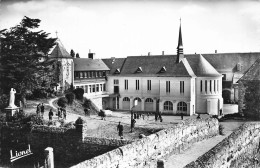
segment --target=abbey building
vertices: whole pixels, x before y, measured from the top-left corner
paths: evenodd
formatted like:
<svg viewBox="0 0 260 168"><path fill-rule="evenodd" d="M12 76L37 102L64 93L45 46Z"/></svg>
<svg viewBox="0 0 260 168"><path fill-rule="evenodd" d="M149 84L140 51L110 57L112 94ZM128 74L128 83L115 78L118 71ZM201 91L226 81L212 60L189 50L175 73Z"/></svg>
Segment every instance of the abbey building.
<svg viewBox="0 0 260 168"><path fill-rule="evenodd" d="M260 58L260 53L234 53L220 54L216 53L212 54L193 54L185 55L182 39L181 25L179 31L179 36L177 48L177 55L132 56L125 58L95 59L93 53L89 53L89 58L72 58L61 44L57 44L49 56L59 60L62 72L59 77L60 78L59 89L63 90L72 85L76 88L80 88L84 89L84 96L92 100L97 107L105 109L108 108L119 110L149 111L151 112L158 111L169 114L177 114L182 113L186 115L192 115L195 113L205 113L217 115L223 107L223 101L238 101L236 82L249 67L254 63L257 58ZM244 59L250 60L247 63ZM136 106L133 102L138 102Z"/></svg>

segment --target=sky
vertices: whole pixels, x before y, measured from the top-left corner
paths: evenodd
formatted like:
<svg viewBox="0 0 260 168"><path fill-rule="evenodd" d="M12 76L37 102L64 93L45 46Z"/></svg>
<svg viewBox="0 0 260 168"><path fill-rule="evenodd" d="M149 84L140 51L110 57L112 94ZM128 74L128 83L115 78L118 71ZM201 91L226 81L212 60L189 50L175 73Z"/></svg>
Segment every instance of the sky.
<svg viewBox="0 0 260 168"><path fill-rule="evenodd" d="M89 50L95 53L95 58L109 58L114 57L121 58L129 56L147 55L149 51L153 55L160 55L163 50L165 54L176 54L180 21L181 17L182 34L184 50L184 54L202 53L214 53L216 49L218 53L243 52L260 52L260 0L239 1L195 0L172 1L165 0L84 0L0 0L0 29L9 28L18 24L24 16L41 19L40 29L50 33L50 37L56 37L56 30L58 37L69 53L72 48L82 58L87 58Z"/></svg>

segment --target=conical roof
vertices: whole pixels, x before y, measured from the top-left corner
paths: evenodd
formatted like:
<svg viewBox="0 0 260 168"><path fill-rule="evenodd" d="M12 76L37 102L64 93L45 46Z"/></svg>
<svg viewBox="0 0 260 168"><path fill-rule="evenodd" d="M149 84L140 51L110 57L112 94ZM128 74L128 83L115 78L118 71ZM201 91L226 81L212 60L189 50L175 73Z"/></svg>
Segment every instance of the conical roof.
<svg viewBox="0 0 260 168"><path fill-rule="evenodd" d="M50 53L50 57L57 58L69 58L73 59L72 58L68 52L66 50L59 39L57 39L56 44L52 51Z"/></svg>
<svg viewBox="0 0 260 168"><path fill-rule="evenodd" d="M215 68L201 55L200 55L198 60L196 68L193 69L195 73L196 76L201 77L214 77L221 76Z"/></svg>

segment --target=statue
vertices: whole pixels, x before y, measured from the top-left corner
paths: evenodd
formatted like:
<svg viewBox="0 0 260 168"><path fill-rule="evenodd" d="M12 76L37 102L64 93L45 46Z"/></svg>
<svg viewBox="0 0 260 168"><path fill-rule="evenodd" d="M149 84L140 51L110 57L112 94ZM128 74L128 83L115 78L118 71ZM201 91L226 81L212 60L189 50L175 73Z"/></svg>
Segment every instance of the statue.
<svg viewBox="0 0 260 168"><path fill-rule="evenodd" d="M16 107L14 103L15 99L15 96L16 90L12 88L11 89L10 93L9 106L7 107L16 108L17 108L17 105Z"/></svg>

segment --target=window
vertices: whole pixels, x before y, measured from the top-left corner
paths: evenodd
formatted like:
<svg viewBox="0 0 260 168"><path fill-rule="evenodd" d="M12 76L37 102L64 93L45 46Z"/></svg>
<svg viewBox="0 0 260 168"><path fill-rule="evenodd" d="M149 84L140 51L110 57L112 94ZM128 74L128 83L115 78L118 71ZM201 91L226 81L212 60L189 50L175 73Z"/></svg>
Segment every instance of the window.
<svg viewBox="0 0 260 168"><path fill-rule="evenodd" d="M180 81L180 93L184 93L184 81Z"/></svg>
<svg viewBox="0 0 260 168"><path fill-rule="evenodd" d="M89 85L89 92L92 93L92 87L93 86Z"/></svg>
<svg viewBox="0 0 260 168"><path fill-rule="evenodd" d="M75 78L79 78L79 73L78 72L74 72L74 74Z"/></svg>
<svg viewBox="0 0 260 168"><path fill-rule="evenodd" d="M123 101L129 101L131 100L127 97L125 97L124 96Z"/></svg>
<svg viewBox="0 0 260 168"><path fill-rule="evenodd" d="M106 84L103 84L103 91L106 91Z"/></svg>
<svg viewBox="0 0 260 168"><path fill-rule="evenodd" d="M118 79L114 79L114 85L118 85L119 84L119 80Z"/></svg>
<svg viewBox="0 0 260 168"><path fill-rule="evenodd" d="M151 89L151 80L147 80L147 90L150 91Z"/></svg>
<svg viewBox="0 0 260 168"><path fill-rule="evenodd" d="M142 72L142 67L138 67L138 70L137 68L136 73L138 73Z"/></svg>
<svg viewBox="0 0 260 168"><path fill-rule="evenodd" d="M96 84L96 92L99 92L99 84Z"/></svg>
<svg viewBox="0 0 260 168"><path fill-rule="evenodd" d="M136 80L136 90L139 90L139 80Z"/></svg>
<svg viewBox="0 0 260 168"><path fill-rule="evenodd" d="M93 72L87 72L89 73L89 77L92 78L93 76Z"/></svg>
<svg viewBox="0 0 260 168"><path fill-rule="evenodd" d="M152 100L154 99L148 98L144 101L148 103L152 103L154 101Z"/></svg>
<svg viewBox="0 0 260 168"><path fill-rule="evenodd" d="M210 92L212 92L212 80L210 80Z"/></svg>
<svg viewBox="0 0 260 168"><path fill-rule="evenodd" d="M80 78L83 78L83 72L80 72Z"/></svg>
<svg viewBox="0 0 260 168"><path fill-rule="evenodd" d="M103 87L102 88L102 84L100 84L100 91L102 91Z"/></svg>
<svg viewBox="0 0 260 168"><path fill-rule="evenodd" d="M102 73L103 72L99 71L99 77L102 77Z"/></svg>
<svg viewBox="0 0 260 168"><path fill-rule="evenodd" d="M92 92L95 92L95 85L92 85Z"/></svg>
<svg viewBox="0 0 260 168"><path fill-rule="evenodd" d="M184 102L179 102L177 105L177 110L180 111L187 111L187 104Z"/></svg>
<svg viewBox="0 0 260 168"><path fill-rule="evenodd" d="M205 92L207 92L207 80L205 80Z"/></svg>
<svg viewBox="0 0 260 168"><path fill-rule="evenodd" d="M173 106L172 102L168 101L167 100L164 104L164 110L167 111L173 110Z"/></svg>
<svg viewBox="0 0 260 168"><path fill-rule="evenodd" d="M79 88L79 86L76 86L76 88Z"/></svg>
<svg viewBox="0 0 260 168"><path fill-rule="evenodd" d="M141 99L137 97L134 99L134 103L136 99L138 102L141 102Z"/></svg>
<svg viewBox="0 0 260 168"><path fill-rule="evenodd" d="M128 90L128 80L125 80L125 90Z"/></svg>
<svg viewBox="0 0 260 168"><path fill-rule="evenodd" d="M214 80L214 92L216 92L216 80Z"/></svg>
<svg viewBox="0 0 260 168"><path fill-rule="evenodd" d="M85 78L85 72L82 72L82 73L83 76L81 77Z"/></svg>
<svg viewBox="0 0 260 168"><path fill-rule="evenodd" d="M166 81L166 93L170 93L170 81Z"/></svg>
<svg viewBox="0 0 260 168"><path fill-rule="evenodd" d="M84 92L87 93L88 93L88 85L85 85L85 89Z"/></svg>
<svg viewBox="0 0 260 168"><path fill-rule="evenodd" d="M103 75L104 78L106 76L106 72L104 70L102 75Z"/></svg>
<svg viewBox="0 0 260 168"><path fill-rule="evenodd" d="M203 83L201 79L200 84L200 90L202 93L203 87Z"/></svg>
<svg viewBox="0 0 260 168"><path fill-rule="evenodd" d="M88 74L87 76L87 72L84 72L84 77L87 78Z"/></svg>
<svg viewBox="0 0 260 168"><path fill-rule="evenodd" d="M219 80L217 80L217 91L219 91Z"/></svg>

